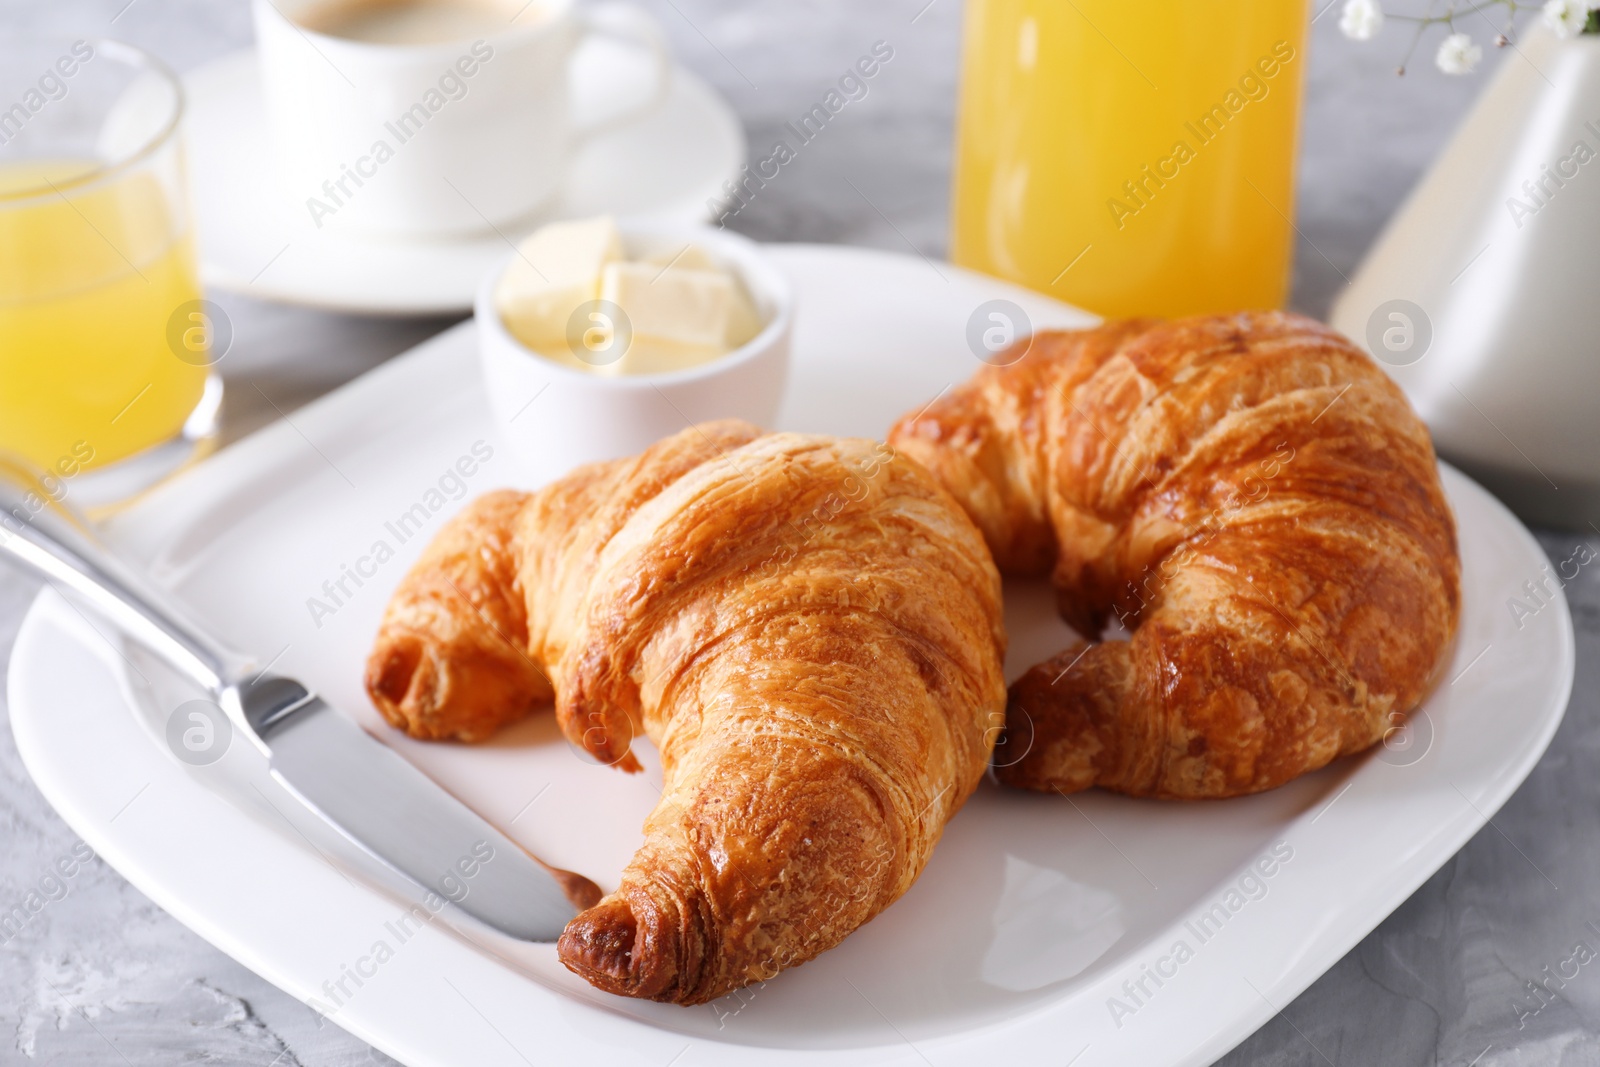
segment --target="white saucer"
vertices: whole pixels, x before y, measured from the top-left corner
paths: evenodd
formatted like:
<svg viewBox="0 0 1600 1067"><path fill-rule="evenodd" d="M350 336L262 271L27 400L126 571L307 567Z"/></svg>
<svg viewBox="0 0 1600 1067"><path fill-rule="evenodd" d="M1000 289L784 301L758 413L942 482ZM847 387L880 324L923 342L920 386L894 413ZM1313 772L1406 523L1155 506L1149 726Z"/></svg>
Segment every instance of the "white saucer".
<svg viewBox="0 0 1600 1067"><path fill-rule="evenodd" d="M649 221L694 224L708 219L707 200L721 196L723 182L736 174L746 155L744 134L730 106L693 73L675 66L667 99L641 119L589 140L577 151L566 182L555 201L517 227L461 239L421 240L369 238L316 229L304 210L279 190L262 104L254 49L221 58L185 78L188 102L187 137L203 279L210 286L261 298L357 313L415 315L469 312L478 280L514 240L548 219L608 213ZM573 61L572 94L576 118L612 114L639 96L649 73L649 57L639 49L595 39L582 45Z"/></svg>

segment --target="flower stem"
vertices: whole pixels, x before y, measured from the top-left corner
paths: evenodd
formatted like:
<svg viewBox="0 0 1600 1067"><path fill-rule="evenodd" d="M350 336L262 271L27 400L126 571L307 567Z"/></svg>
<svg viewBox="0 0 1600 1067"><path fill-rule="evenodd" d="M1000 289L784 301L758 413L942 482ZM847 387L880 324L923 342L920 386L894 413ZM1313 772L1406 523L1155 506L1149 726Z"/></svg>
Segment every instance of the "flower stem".
<svg viewBox="0 0 1600 1067"><path fill-rule="evenodd" d="M1416 23L1421 27L1438 24L1451 24L1455 18L1480 13L1495 7L1505 7L1509 16L1514 18L1519 11L1531 9L1535 5L1514 0L1482 0L1470 6L1458 9L1453 6L1444 14L1416 16L1400 14L1386 15L1396 21ZM1591 12L1591 21L1595 18Z"/></svg>

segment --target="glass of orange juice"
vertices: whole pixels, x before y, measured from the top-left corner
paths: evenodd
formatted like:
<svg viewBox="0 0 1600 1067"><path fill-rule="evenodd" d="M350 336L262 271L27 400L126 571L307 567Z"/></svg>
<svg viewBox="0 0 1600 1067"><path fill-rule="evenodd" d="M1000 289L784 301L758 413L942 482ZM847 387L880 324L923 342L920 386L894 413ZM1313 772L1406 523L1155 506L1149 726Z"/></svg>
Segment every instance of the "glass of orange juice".
<svg viewBox="0 0 1600 1067"><path fill-rule="evenodd" d="M951 258L958 264L1012 280L1107 316L1177 315L1280 306L1287 299L1292 263L1294 177L1307 22L1307 0L1173 0L1149 5L1117 0L967 0L954 173Z"/></svg>
<svg viewBox="0 0 1600 1067"><path fill-rule="evenodd" d="M22 39L0 41L0 452L41 472L52 493L75 495L91 508L126 498L183 463L214 433L221 382L209 370L216 357L214 307L201 300L179 129L184 101L178 80L162 64L130 45L102 39Z"/></svg>

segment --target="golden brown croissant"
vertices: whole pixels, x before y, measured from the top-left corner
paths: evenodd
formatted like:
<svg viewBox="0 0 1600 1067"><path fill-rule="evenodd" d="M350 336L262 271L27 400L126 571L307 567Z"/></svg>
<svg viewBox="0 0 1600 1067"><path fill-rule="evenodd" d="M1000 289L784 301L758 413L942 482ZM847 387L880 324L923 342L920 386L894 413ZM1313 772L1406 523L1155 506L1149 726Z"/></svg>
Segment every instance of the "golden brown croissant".
<svg viewBox="0 0 1600 1067"><path fill-rule="evenodd" d="M1267 789L1378 741L1424 698L1456 629L1460 595L1456 537L1429 436L1399 390L1371 359L1335 332L1300 315L1261 313L1160 322L1124 321L1090 331L1042 334L1018 345L1008 366L992 366L892 430L891 446L926 465L976 520L1004 573L1052 574L1063 616L1086 636L1098 637L1112 611L1133 631L1131 640L1074 645L1012 686L996 775L1008 785L1066 792L1097 785L1131 794L1190 798L1228 796Z"/></svg>
<svg viewBox="0 0 1600 1067"><path fill-rule="evenodd" d="M983 777L1005 705L999 577L977 529L925 471L871 441L763 433L748 424L724 421L691 428L630 459L586 467L535 494L500 492L480 498L444 529L394 594L369 661L366 686L387 720L417 736L478 738L554 696L565 736L602 761L637 770L630 743L640 729L659 747L665 788L618 890L572 920L557 947L564 964L603 990L682 1004L701 1003L810 959L863 924L910 888L950 818Z"/></svg>

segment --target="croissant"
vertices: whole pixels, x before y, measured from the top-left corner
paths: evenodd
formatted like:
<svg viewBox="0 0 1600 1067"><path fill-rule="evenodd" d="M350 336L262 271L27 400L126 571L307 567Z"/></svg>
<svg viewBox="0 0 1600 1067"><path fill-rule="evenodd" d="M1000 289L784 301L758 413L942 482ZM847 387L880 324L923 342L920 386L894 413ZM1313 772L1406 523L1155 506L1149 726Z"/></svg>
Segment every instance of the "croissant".
<svg viewBox="0 0 1600 1067"><path fill-rule="evenodd" d="M699 1004L803 962L837 943L903 894L922 870L946 823L983 778L1005 710L1000 579L977 528L924 470L871 441L771 433L737 421L694 426L633 458L586 467L533 494L505 491L482 496L444 528L394 593L367 665L367 691L389 722L417 737L478 739L552 698L565 737L603 762L636 772L632 743L641 730L660 750L665 787L618 889L572 920L557 944L562 963L603 991L682 1004Z"/></svg>
<svg viewBox="0 0 1600 1067"><path fill-rule="evenodd" d="M1175 798L1221 797L1266 790L1384 738L1426 696L1456 629L1460 605L1458 545L1429 436L1400 391L1369 357L1337 333L1303 316L1272 312L1159 322L1147 320L1035 336L892 430L890 445L929 468L979 525L1003 573L1051 575L1063 617L1087 638L1098 638L1112 614L1132 631L1130 640L1080 642L1031 670L1010 689L1005 732L995 758L997 778L1011 786L1064 793L1097 786L1136 795Z"/></svg>

